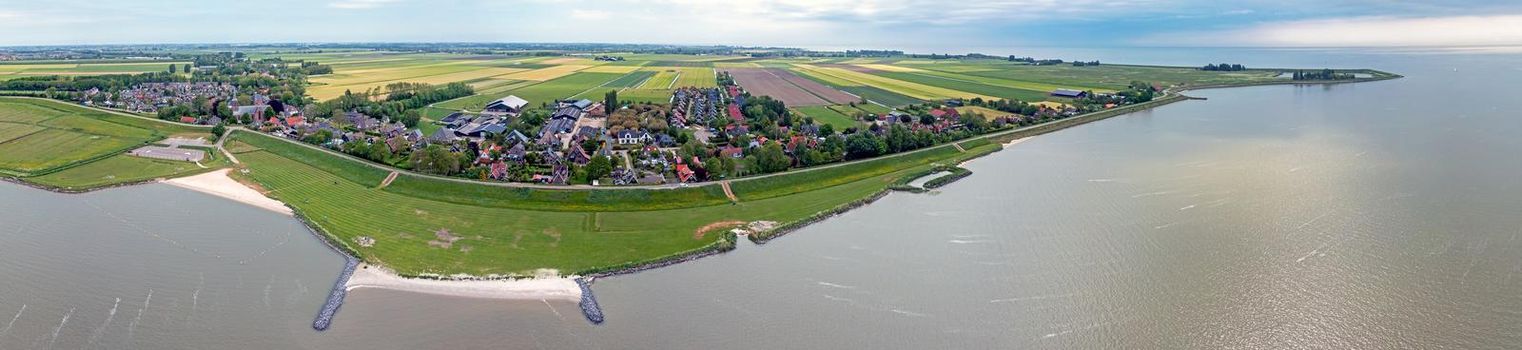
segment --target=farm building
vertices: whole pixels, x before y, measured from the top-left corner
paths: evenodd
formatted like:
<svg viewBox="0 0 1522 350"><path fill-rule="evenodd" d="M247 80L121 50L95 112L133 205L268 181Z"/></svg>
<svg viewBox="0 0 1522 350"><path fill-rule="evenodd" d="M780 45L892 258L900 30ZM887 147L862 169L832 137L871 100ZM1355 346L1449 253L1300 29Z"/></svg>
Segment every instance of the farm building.
<svg viewBox="0 0 1522 350"><path fill-rule="evenodd" d="M489 113L513 114L515 115L521 112L524 107L528 105L528 101L513 95L508 96L487 104L484 109L484 112Z"/></svg>
<svg viewBox="0 0 1522 350"><path fill-rule="evenodd" d="M1085 91L1066 89L1058 89L1051 92L1051 96L1070 98L1080 98L1087 97L1088 93Z"/></svg>

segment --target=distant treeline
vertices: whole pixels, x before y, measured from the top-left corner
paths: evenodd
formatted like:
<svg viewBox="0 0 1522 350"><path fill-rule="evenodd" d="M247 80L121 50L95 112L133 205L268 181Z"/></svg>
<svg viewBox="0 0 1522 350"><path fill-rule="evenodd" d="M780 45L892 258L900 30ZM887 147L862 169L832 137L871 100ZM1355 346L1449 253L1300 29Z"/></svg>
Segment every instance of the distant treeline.
<svg viewBox="0 0 1522 350"><path fill-rule="evenodd" d="M1202 67L1201 70L1206 71L1243 71L1247 69L1246 67L1240 64L1232 64L1223 63L1219 64L1208 64Z"/></svg>
<svg viewBox="0 0 1522 350"><path fill-rule="evenodd" d="M120 74L89 76L65 76L57 75L22 77L0 82L0 90L25 91L44 91L48 90L67 91L84 91L92 88L111 91L127 88L144 83L179 82L189 81L188 78L165 72L151 72L139 74Z"/></svg>
<svg viewBox="0 0 1522 350"><path fill-rule="evenodd" d="M340 115L347 111L355 111L375 117L399 121L409 127L415 127L420 119L418 108L434 103L471 95L475 92L468 84L457 82L438 86L429 84L400 82L386 85L384 89L371 90L360 93L347 92L338 98L309 105L305 112L308 117L330 118ZM372 96L385 96L383 101L375 101Z"/></svg>
<svg viewBox="0 0 1522 350"><path fill-rule="evenodd" d="M1294 80L1342 80L1355 79L1356 75L1349 73L1339 73L1330 69L1325 69L1318 71L1294 71L1292 78Z"/></svg>

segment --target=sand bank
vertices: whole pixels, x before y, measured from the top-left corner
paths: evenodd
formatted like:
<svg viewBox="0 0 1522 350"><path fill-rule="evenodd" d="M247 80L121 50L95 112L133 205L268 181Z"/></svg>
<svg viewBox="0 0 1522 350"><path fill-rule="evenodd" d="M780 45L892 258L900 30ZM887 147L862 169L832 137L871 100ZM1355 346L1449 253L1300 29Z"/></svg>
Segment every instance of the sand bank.
<svg viewBox="0 0 1522 350"><path fill-rule="evenodd" d="M292 210L281 202L265 196L259 192L240 183L228 177L228 173L232 169L224 169L187 177L176 178L163 181L163 183L204 193L209 194L287 215L293 215Z"/></svg>
<svg viewBox="0 0 1522 350"><path fill-rule="evenodd" d="M550 277L512 280L442 280L407 278L395 274L383 268L372 265L362 264L353 274L347 283L346 289L350 291L363 288L371 288L470 298L524 300L539 300L543 299L573 301L581 301L582 291L574 279L565 277Z"/></svg>

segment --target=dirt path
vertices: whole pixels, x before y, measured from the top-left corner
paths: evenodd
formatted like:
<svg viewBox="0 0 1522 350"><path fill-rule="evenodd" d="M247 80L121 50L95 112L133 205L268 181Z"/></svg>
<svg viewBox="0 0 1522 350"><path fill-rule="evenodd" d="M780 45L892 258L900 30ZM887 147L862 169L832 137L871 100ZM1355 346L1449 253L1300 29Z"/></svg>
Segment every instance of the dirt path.
<svg viewBox="0 0 1522 350"><path fill-rule="evenodd" d="M698 229L694 233L694 239L702 239L708 232L724 228L734 227L746 224L744 221L734 221L721 221L708 224Z"/></svg>
<svg viewBox="0 0 1522 350"><path fill-rule="evenodd" d="M739 201L732 191L730 186L730 182L727 180L720 182L721 187L728 198L731 202L737 202Z"/></svg>
<svg viewBox="0 0 1522 350"><path fill-rule="evenodd" d="M236 164L240 164L239 160L230 152L226 150L223 146L225 141L230 134L234 130L226 130L223 135L218 135L218 140L216 144L215 143L215 148L227 157L232 163ZM240 129L242 127L234 127Z"/></svg>
<svg viewBox="0 0 1522 350"><path fill-rule="evenodd" d="M378 189L384 188L388 186L398 177L400 173L393 170L381 183L377 188Z"/></svg>

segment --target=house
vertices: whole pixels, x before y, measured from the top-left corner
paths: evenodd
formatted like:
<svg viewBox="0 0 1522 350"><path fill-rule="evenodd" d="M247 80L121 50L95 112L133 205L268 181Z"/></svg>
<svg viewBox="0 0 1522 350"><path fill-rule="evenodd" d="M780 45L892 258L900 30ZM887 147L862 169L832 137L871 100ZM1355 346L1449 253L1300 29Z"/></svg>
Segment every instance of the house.
<svg viewBox="0 0 1522 350"><path fill-rule="evenodd" d="M570 119L573 121L580 118L582 110L578 108L569 106L567 107L563 107L558 109L551 114L550 119Z"/></svg>
<svg viewBox="0 0 1522 350"><path fill-rule="evenodd" d="M739 105L734 103L728 104L728 111L730 118L737 122L743 123L745 120L743 113L742 113Z"/></svg>
<svg viewBox="0 0 1522 350"><path fill-rule="evenodd" d="M516 115L522 112L523 108L528 105L528 101L513 95L508 96L491 102L486 105L483 112L488 113L505 114Z"/></svg>
<svg viewBox="0 0 1522 350"><path fill-rule="evenodd" d="M304 117L300 116L292 116L286 118L286 125L291 126L297 126L306 124Z"/></svg>
<svg viewBox="0 0 1522 350"><path fill-rule="evenodd" d="M531 142L533 140L528 137L522 133L517 130L511 130L506 136L504 142L511 144L522 144Z"/></svg>
<svg viewBox="0 0 1522 350"><path fill-rule="evenodd" d="M194 124L198 122L198 119L193 117L187 116L183 116L179 118L180 123Z"/></svg>
<svg viewBox="0 0 1522 350"><path fill-rule="evenodd" d="M1085 91L1066 89L1058 89L1051 92L1051 96L1059 97L1072 98L1083 98L1088 96L1088 93Z"/></svg>
<svg viewBox="0 0 1522 350"><path fill-rule="evenodd" d="M739 158L743 158L743 148L731 146L727 146L720 148L719 153L720 157Z"/></svg>
<svg viewBox="0 0 1522 350"><path fill-rule="evenodd" d="M456 134L456 130L448 128L440 128L429 137L430 142L438 144L451 144L460 138Z"/></svg>
<svg viewBox="0 0 1522 350"><path fill-rule="evenodd" d="M592 106L593 102L587 99L582 99L577 101L571 102L568 105L582 111L586 110Z"/></svg>
<svg viewBox="0 0 1522 350"><path fill-rule="evenodd" d="M493 163L489 167L489 176L490 178L499 180L506 179L508 175L508 168L505 162L498 161Z"/></svg>
<svg viewBox="0 0 1522 350"><path fill-rule="evenodd" d="M655 134L655 142L661 147L677 147L677 139L667 134Z"/></svg>
<svg viewBox="0 0 1522 350"><path fill-rule="evenodd" d="M452 125L462 118L469 118L469 116L461 112L454 112L439 120L439 122L448 125Z"/></svg>
<svg viewBox="0 0 1522 350"><path fill-rule="evenodd" d="M583 149L580 143L573 143L570 148L565 153L565 158L569 161L578 165L585 165L590 162L591 158L589 154Z"/></svg>
<svg viewBox="0 0 1522 350"><path fill-rule="evenodd" d="M575 119L557 118L547 121L541 130L541 138L554 135L570 132L575 125Z"/></svg>
<svg viewBox="0 0 1522 350"><path fill-rule="evenodd" d="M630 145L646 143L653 140L652 136L647 132L639 130L622 130L615 134L619 145Z"/></svg>
<svg viewBox="0 0 1522 350"><path fill-rule="evenodd" d="M504 157L507 160L517 162L523 162L527 153L527 150L523 143L517 143L508 150Z"/></svg>
<svg viewBox="0 0 1522 350"><path fill-rule="evenodd" d="M346 115L347 119L351 122L354 128L363 131L371 131L381 126L381 121L372 117L356 112L348 112Z"/></svg>
<svg viewBox="0 0 1522 350"><path fill-rule="evenodd" d="M683 183L692 182L696 181L696 174L689 168L687 164L676 164L675 170L678 180Z"/></svg>

